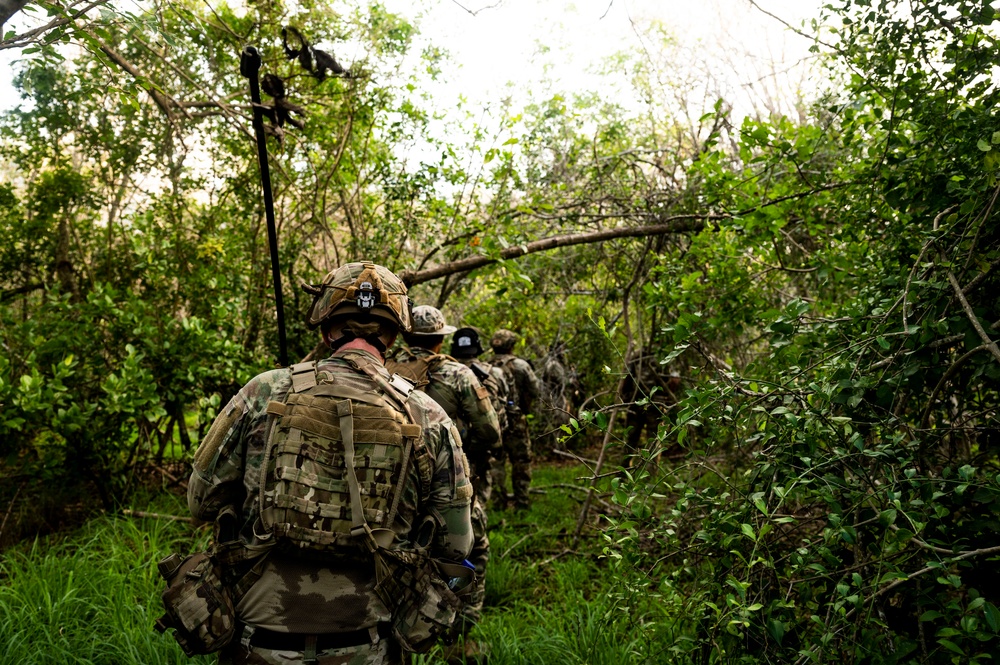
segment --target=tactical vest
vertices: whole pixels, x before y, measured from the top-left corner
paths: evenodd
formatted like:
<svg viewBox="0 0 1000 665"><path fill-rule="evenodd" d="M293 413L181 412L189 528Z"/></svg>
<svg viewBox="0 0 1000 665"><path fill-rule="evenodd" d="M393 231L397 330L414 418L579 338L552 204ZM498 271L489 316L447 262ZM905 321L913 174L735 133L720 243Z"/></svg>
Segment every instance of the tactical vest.
<svg viewBox="0 0 1000 665"><path fill-rule="evenodd" d="M402 362L392 359L386 360L385 367L392 374L399 375L409 380L419 390L426 392L425 388L429 383L428 374L437 369L443 362L454 359L444 354L436 354L428 356L419 356L406 349L402 352L407 356Z"/></svg>
<svg viewBox="0 0 1000 665"><path fill-rule="evenodd" d="M260 510L263 529L274 536L275 544L283 549L323 555L323 559L370 559L370 549L364 535L376 530L385 535L393 524L411 457L421 477L421 497L429 494L433 462L422 440L421 429L409 413L406 401L411 386L400 380L388 381L368 362L349 358L350 363L374 380L379 389L371 392L336 384L336 376L317 372L316 362L292 365L292 386L284 402L269 402L267 409L272 419L260 472Z"/></svg>

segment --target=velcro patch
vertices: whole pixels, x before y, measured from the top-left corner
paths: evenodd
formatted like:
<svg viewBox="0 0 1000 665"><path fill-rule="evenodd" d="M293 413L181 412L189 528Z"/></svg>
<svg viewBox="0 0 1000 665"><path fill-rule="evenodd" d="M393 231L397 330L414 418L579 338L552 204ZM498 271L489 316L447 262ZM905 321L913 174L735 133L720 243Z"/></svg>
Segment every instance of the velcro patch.
<svg viewBox="0 0 1000 665"><path fill-rule="evenodd" d="M420 425L412 424L401 424L400 427L402 436L406 438L417 438L421 436L422 428Z"/></svg>

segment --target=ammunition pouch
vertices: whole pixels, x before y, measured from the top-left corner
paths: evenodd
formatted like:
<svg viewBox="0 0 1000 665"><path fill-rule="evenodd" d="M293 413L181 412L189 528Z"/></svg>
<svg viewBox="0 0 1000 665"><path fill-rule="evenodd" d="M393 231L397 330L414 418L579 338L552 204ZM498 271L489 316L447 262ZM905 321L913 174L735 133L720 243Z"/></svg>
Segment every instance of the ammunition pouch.
<svg viewBox="0 0 1000 665"><path fill-rule="evenodd" d="M463 565L434 559L421 550L391 550L376 548L375 555L377 579L375 592L392 612L392 635L405 651L424 653L440 640L450 644L456 638L461 626L461 612L466 602L465 598L475 589L475 571Z"/></svg>
<svg viewBox="0 0 1000 665"><path fill-rule="evenodd" d="M232 595L223 580L222 565L213 552L200 552L183 558L177 554L171 554L158 563L159 572L168 584L161 597L166 613L156 621L155 628L161 633L172 628L174 632L173 636L188 657L222 650L234 636L236 616Z"/></svg>

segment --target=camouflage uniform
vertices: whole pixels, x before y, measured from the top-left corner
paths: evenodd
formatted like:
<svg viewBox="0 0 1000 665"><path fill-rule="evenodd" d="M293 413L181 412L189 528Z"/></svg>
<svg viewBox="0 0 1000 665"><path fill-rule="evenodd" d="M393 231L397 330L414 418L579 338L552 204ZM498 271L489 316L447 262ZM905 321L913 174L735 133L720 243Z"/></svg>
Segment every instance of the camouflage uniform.
<svg viewBox="0 0 1000 665"><path fill-rule="evenodd" d="M505 506L506 458L511 460L512 486L515 504L520 508L526 508L530 503L529 492L531 477L531 445L526 416L530 413L533 404L540 394L539 381L528 362L510 353L517 338L511 331L498 330L491 341L495 356L490 360L493 366L503 370L508 386L507 416L508 424L502 435L503 451L494 462L492 470L493 483L498 493L496 501L501 508Z"/></svg>
<svg viewBox="0 0 1000 665"><path fill-rule="evenodd" d="M542 405L541 412L533 423L533 430L536 434L534 441L536 455L540 450L547 453L556 447L561 432L560 427L570 423L572 407L569 398L569 376L563 363L561 350L556 350L544 355L540 360L537 374L542 392L541 401Z"/></svg>
<svg viewBox="0 0 1000 665"><path fill-rule="evenodd" d="M416 345L401 350L387 366L394 371L403 371L407 377L406 367L422 361L428 363L427 384L421 388L440 405L459 428L463 449L470 464L470 473L475 495L471 511L473 534L473 545L468 560L476 567L477 587L468 597L464 614L473 624L479 620L485 593L486 570L489 559L488 519L485 509L490 494L491 460L499 449L501 427L488 390L481 383L472 370L454 359ZM455 331L453 327L444 325L444 319L436 308L421 306L414 308L414 331L409 338L412 344L419 344L421 328L431 330L430 335L436 335L442 330Z"/></svg>
<svg viewBox="0 0 1000 665"><path fill-rule="evenodd" d="M298 555L275 547L258 563L259 577L236 604L237 616L243 629L220 655L220 662L282 664L313 662L321 665L402 663L402 654L387 629L391 614L375 593L374 562ZM270 534L262 535L260 516L261 469L268 433L268 402L283 402L292 384L290 369L279 369L260 374L243 387L218 416L195 455L188 491L188 506L194 517L211 522L227 507L236 508L240 542L248 555L269 549ZM439 515L439 526L431 543L433 556L460 561L468 554L472 538L469 514L472 490L455 425L434 401L419 391L412 391L407 399L415 423L421 426L422 440L433 461L433 475L428 494L423 496L416 463L408 465L395 520L389 526L396 535L393 548L407 549L411 544L415 529L429 513ZM363 363L376 368L377 374L389 381L381 359L363 349L342 349L316 364L318 370L346 389L378 394L377 382L357 368Z"/></svg>

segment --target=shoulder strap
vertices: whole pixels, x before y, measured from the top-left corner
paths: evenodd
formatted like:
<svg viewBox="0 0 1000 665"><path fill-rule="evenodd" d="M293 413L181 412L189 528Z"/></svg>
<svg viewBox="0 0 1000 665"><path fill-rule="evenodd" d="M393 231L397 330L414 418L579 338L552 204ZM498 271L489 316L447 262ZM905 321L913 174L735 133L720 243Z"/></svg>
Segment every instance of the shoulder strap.
<svg viewBox="0 0 1000 665"><path fill-rule="evenodd" d="M470 363L470 367L477 378L481 383L491 376L487 371L476 362Z"/></svg>
<svg viewBox="0 0 1000 665"><path fill-rule="evenodd" d="M400 375L412 382L419 390L428 384L428 375L431 370L430 358L416 357L411 355L405 362L400 362L392 360L387 361L385 366L388 371L395 375Z"/></svg>
<svg viewBox="0 0 1000 665"><path fill-rule="evenodd" d="M402 431L406 445L401 472L394 494L386 524L391 524L396 512L406 477L407 466L411 455L417 468L420 481L420 495L425 497L429 495L433 476L433 459L424 442L422 428L413 416L409 400L413 387L407 381L399 380L395 375L389 381L380 373L374 363L358 358L353 364L372 379L397 406L405 415L409 422L402 426Z"/></svg>

